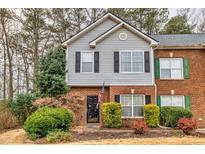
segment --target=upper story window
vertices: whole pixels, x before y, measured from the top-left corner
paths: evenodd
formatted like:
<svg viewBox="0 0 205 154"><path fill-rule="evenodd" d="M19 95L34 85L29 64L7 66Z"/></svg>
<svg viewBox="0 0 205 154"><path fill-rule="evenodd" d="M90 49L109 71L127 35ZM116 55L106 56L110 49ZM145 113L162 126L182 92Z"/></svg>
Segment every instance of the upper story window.
<svg viewBox="0 0 205 154"><path fill-rule="evenodd" d="M120 52L120 72L124 73L125 72L130 73L128 72L133 72L140 73L144 72L144 52L142 51L124 51Z"/></svg>
<svg viewBox="0 0 205 154"><path fill-rule="evenodd" d="M82 72L93 72L93 53L91 52L81 52L81 58L82 56L81 60Z"/></svg>
<svg viewBox="0 0 205 154"><path fill-rule="evenodd" d="M185 101L184 96L180 95L174 96L175 95L171 96L167 95L168 96L161 96L161 106L170 106L181 107L185 107Z"/></svg>
<svg viewBox="0 0 205 154"><path fill-rule="evenodd" d="M160 58L160 78L163 79L183 79L183 59L181 58Z"/></svg>

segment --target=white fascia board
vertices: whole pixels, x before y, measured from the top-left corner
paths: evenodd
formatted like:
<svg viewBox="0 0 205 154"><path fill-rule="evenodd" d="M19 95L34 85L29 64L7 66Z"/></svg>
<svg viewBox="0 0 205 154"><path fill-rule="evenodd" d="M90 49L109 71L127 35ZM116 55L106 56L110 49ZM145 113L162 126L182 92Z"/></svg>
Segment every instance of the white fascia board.
<svg viewBox="0 0 205 154"><path fill-rule="evenodd" d="M149 41L150 41L151 45L158 45L158 42L152 39L146 35L136 29L128 24L124 22L124 21L117 17L111 14L109 15L116 20L120 21L122 23L126 26L128 26L126 27L132 30L138 34L140 36Z"/></svg>
<svg viewBox="0 0 205 154"><path fill-rule="evenodd" d="M89 43L90 47L95 47L97 42L104 38L106 36L118 29L123 26L123 23L121 23L119 24L115 27L109 31L105 33L104 34L93 41Z"/></svg>
<svg viewBox="0 0 205 154"><path fill-rule="evenodd" d="M62 46L67 46L68 42L69 43L83 34L90 30L90 29L94 27L100 22L104 20L110 16L109 12L108 14L107 14L97 21L92 24L81 31L77 34L72 37L66 41L62 43Z"/></svg>
<svg viewBox="0 0 205 154"><path fill-rule="evenodd" d="M109 13L107 14L100 19L84 29L80 32L66 41L62 43L62 46L66 46L72 41L88 31L92 28L94 27L100 22L104 20L109 17L113 18L114 20L118 21L122 24L126 26L128 26L126 27L133 31L140 36L146 40L150 42L151 46L159 45L158 44L158 42L152 39L146 35L136 29L125 22L119 18L115 16L110 13ZM92 45L91 42L90 45Z"/></svg>

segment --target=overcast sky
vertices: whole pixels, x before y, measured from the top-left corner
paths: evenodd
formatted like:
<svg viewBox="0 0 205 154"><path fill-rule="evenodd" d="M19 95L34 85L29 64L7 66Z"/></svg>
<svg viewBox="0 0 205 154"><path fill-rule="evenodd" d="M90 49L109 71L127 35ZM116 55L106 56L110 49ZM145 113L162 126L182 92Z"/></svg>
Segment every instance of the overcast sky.
<svg viewBox="0 0 205 154"><path fill-rule="evenodd" d="M177 12L177 8L169 8L170 13L169 16L171 17L175 16Z"/></svg>

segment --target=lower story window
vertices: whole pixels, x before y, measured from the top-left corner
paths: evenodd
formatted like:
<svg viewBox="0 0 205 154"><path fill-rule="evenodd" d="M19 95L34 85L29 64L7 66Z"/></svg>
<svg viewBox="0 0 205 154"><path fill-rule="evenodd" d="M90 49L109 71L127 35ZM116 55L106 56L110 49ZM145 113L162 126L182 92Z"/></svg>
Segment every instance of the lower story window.
<svg viewBox="0 0 205 154"><path fill-rule="evenodd" d="M120 95L120 102L122 106L122 116L125 117L130 118L139 117L143 117L143 108L145 103L145 99L144 95Z"/></svg>
<svg viewBox="0 0 205 154"><path fill-rule="evenodd" d="M185 103L184 96L178 96L180 95L176 96L161 96L161 106L172 106L181 107L185 107Z"/></svg>

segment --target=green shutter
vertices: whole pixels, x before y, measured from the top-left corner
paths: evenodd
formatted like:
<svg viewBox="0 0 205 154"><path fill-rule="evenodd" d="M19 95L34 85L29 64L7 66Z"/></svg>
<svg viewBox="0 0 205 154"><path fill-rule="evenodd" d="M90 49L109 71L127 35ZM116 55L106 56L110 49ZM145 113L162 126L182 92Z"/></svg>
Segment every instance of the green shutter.
<svg viewBox="0 0 205 154"><path fill-rule="evenodd" d="M190 74L189 63L189 59L187 58L183 58L183 62L184 72L184 79L189 79L190 78Z"/></svg>
<svg viewBox="0 0 205 154"><path fill-rule="evenodd" d="M161 96L157 96L157 106L161 107Z"/></svg>
<svg viewBox="0 0 205 154"><path fill-rule="evenodd" d="M189 110L190 112L191 107L190 103L191 105L191 97L189 96L185 96L185 106L186 110Z"/></svg>
<svg viewBox="0 0 205 154"><path fill-rule="evenodd" d="M160 62L159 58L155 58L154 64L155 62L155 69L154 67L155 73L155 78L158 78L159 80L160 76Z"/></svg>

